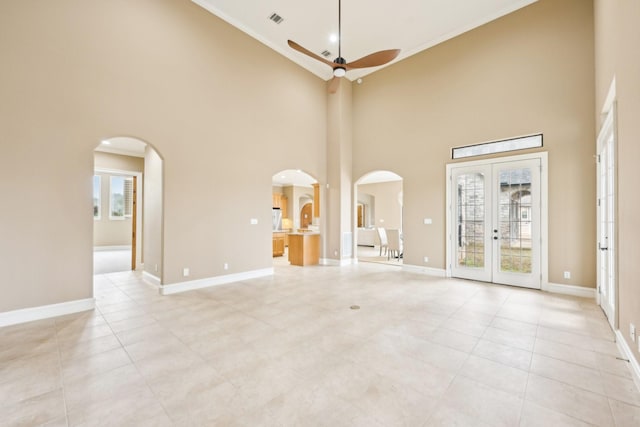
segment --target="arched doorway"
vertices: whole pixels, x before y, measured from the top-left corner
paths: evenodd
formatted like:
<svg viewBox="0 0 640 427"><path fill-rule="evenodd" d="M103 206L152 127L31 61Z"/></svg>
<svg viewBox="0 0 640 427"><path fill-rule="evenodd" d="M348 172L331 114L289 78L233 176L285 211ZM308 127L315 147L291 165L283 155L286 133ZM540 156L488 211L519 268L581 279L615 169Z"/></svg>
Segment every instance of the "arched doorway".
<svg viewBox="0 0 640 427"><path fill-rule="evenodd" d="M388 171L374 171L366 174L356 181L354 194L355 194L354 224L356 229L355 237L356 243L355 253L359 261L383 263L394 265L402 265L403 255L403 236L402 232L403 212L403 178L396 173Z"/></svg>
<svg viewBox="0 0 640 427"><path fill-rule="evenodd" d="M313 215L313 207L312 203L306 203L302 208L300 212L300 228L305 229L309 227L312 223Z"/></svg>
<svg viewBox="0 0 640 427"><path fill-rule="evenodd" d="M114 137L102 140L94 152L93 200L94 229L93 233L94 251L94 274L102 274L135 270L144 270L159 283L161 279L162 264L161 259L162 235L161 227L162 219L162 187L163 161L155 149L145 142L136 138L126 137Z"/></svg>
<svg viewBox="0 0 640 427"><path fill-rule="evenodd" d="M272 175L272 219L273 243L272 247L274 264L289 265L288 258L288 234L293 232L308 231L319 231L319 212L317 208L320 202L316 192L317 181L313 176L299 169L287 169Z"/></svg>

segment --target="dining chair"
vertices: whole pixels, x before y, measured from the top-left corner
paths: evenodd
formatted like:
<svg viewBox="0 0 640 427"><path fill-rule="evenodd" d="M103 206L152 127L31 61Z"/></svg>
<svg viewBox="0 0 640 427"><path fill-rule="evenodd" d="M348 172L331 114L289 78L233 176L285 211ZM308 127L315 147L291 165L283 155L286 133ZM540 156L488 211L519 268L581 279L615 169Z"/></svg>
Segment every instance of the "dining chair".
<svg viewBox="0 0 640 427"><path fill-rule="evenodd" d="M383 247L386 255L388 255L388 241L386 232L384 228L382 227L378 227L377 229L378 235L380 242L380 255L378 256L382 256Z"/></svg>
<svg viewBox="0 0 640 427"><path fill-rule="evenodd" d="M398 259L398 261L401 259L403 248L401 236L399 230L395 229L386 230L388 243L387 256L388 260L392 257Z"/></svg>

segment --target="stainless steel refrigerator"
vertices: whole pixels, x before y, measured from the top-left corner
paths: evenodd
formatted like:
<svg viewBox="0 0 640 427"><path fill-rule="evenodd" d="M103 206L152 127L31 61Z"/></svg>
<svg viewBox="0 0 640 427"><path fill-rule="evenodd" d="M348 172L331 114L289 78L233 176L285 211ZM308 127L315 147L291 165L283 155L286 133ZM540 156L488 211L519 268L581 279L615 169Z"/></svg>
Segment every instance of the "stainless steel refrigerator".
<svg viewBox="0 0 640 427"><path fill-rule="evenodd" d="M282 229L282 212L280 208L273 208L272 211L272 230L277 231L281 231Z"/></svg>

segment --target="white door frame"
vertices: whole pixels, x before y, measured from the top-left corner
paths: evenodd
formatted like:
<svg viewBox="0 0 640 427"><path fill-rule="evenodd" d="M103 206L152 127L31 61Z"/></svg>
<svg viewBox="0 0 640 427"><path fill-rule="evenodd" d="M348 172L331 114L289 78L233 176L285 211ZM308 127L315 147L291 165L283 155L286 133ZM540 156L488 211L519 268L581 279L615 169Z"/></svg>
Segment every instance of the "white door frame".
<svg viewBox="0 0 640 427"><path fill-rule="evenodd" d="M452 241L454 224L452 222L452 202L451 193L453 185L450 178L452 173L452 169L458 167L470 167L505 162L539 159L541 164L540 187L540 200L541 204L540 215L540 254L541 290L549 290L548 279L548 152L536 152L528 154L500 157L494 157L487 159L463 162L447 163L446 169L446 277L452 277L452 261L453 257L452 253L453 249Z"/></svg>
<svg viewBox="0 0 640 427"><path fill-rule="evenodd" d="M616 81L614 77L602 110L602 115L603 121L597 139L596 154L599 156L609 135L613 135L613 173L614 189L613 187L614 200L613 213L614 219L613 242L612 249L615 257L613 265L608 265L609 269L613 269L614 280L613 287L613 301L610 301L610 307L614 312L610 312L603 304L601 289L604 284L601 277L602 269L602 252L600 249L600 237L602 236L601 211L600 203L602 203L601 196L601 182L600 167L601 169L600 157L597 158L596 166L597 186L597 197L598 203L596 204L597 232L596 241L597 279L596 302L605 313L611 326L614 330L618 330L618 307L619 303L618 292L617 243L618 239L617 228L617 202L618 198L617 183L617 147L616 104ZM608 298L611 293L607 293ZM607 243L608 248L611 245Z"/></svg>

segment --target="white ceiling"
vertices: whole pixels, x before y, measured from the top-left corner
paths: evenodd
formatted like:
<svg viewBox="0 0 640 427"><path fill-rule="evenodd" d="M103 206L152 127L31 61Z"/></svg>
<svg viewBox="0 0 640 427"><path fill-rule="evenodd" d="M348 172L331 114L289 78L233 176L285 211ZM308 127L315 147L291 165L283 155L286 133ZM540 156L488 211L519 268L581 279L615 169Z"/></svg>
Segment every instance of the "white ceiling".
<svg viewBox="0 0 640 427"><path fill-rule="evenodd" d="M102 140L100 144L95 150L98 151L137 157L144 157L146 144L143 142L135 138L125 137L116 137Z"/></svg>
<svg viewBox="0 0 640 427"><path fill-rule="evenodd" d="M375 52L388 49L401 49L401 53L394 62L398 61L528 5L538 0L400 0L392 1L342 0L342 55L348 63ZM331 51L330 62L338 56L338 42L330 42L330 36L338 33L338 0L311 1L298 0L192 0L199 5L307 69L325 80L331 78L331 68L296 51L287 45L287 40L291 39L319 56L323 50ZM353 80L383 67L348 71L347 77ZM278 25L268 18L275 12L284 20Z"/></svg>

